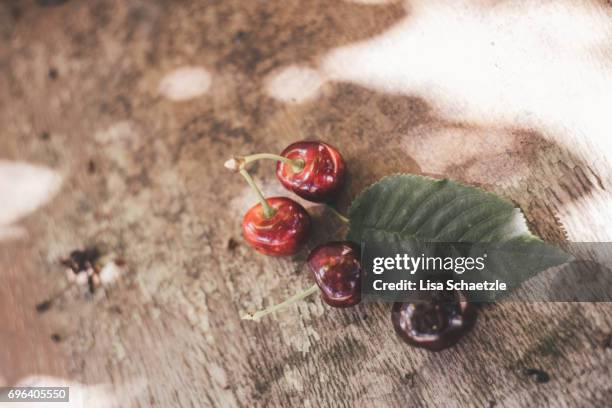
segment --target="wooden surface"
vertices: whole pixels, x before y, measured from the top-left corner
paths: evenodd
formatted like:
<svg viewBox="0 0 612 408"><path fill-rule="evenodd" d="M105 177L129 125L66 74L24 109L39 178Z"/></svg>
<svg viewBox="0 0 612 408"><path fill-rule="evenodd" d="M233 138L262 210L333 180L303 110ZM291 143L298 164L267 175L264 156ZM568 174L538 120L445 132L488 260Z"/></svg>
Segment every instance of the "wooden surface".
<svg viewBox="0 0 612 408"><path fill-rule="evenodd" d="M269 77L290 64L315 67L329 50L377 35L411 14L402 4L371 5L323 1L72 1L45 7L34 1L2 1L0 12L0 158L45 165L63 176L62 188L47 205L19 223L28 230L28 238L0 242L0 381L11 385L28 376L45 375L85 384L106 384L121 406L216 406L603 406L612 399L611 376L612 352L601 339L612 331L612 307L606 303L499 304L484 309L474 330L456 347L436 354L411 348L397 339L391 327L389 304L362 304L350 310L332 310L316 297L260 323L239 321L239 313L283 300L311 283L304 264L308 249L329 239L342 237L343 226L322 208L309 205L316 227L307 249L292 259L275 259L256 254L243 243L239 230L243 212L256 201L242 180L223 169L223 162L233 154L281 150L291 141L314 137L337 145L349 165L350 178L338 205L345 211L352 196L380 176L401 171L439 175L482 186L512 199L523 209L533 231L557 243L566 239L569 225L558 217L573 207L573 225L583 226L583 240L605 239L607 223L594 212L591 197L608 197L610 175L541 130L509 124L493 128L470 121L449 120L422 94L388 93L348 82L326 82L315 97L301 103L286 103L264 91ZM126 259L128 272L117 284L88 295L84 289L72 287L46 313L37 313L34 306L68 284L58 260L73 249L94 244L106 253ZM164 75L181 66L202 67L213 77L203 95L181 102L172 101L157 92ZM276 183L270 162L253 167L253 174L268 194L286 194ZM541 384L523 373L530 367L548 372L551 381Z"/></svg>

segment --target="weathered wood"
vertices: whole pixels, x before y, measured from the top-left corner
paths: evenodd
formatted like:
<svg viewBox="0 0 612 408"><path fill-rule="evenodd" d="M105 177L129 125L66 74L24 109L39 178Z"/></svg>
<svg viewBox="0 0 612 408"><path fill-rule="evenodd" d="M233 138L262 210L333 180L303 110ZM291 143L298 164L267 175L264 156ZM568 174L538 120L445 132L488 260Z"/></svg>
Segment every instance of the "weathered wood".
<svg viewBox="0 0 612 408"><path fill-rule="evenodd" d="M278 152L292 140L317 137L338 146L349 164L350 176L339 206L344 210L356 192L381 176L402 171L441 175L484 187L507 196L523 208L534 232L557 242L566 239L565 227L556 218L568 205L576 209L576 225L594 225L590 239L603 239L604 234L586 198L609 194L609 176L592 167L589 161L533 128L489 127L477 123L449 121L422 96L390 94L347 83L326 82L317 98L300 104L281 103L264 93L268 76L291 64L314 64L330 49L377 35L408 14L401 4L367 5L347 2L137 1L98 1L69 1L56 7L41 7L36 1L0 3L0 156L10 160L22 160L52 167L65 177L62 189L50 204L23 222L30 236L22 241L0 242L0 380L11 384L28 375L50 375L88 384L110 384L124 406L459 406L604 406L612 397L610 374L612 355L597 339L612 329L612 310L609 304L563 303L501 304L484 308L474 331L455 348L434 354L410 348L397 339L390 323L389 304L363 304L351 310L332 310L315 298L259 323L239 321L239 313L282 300L310 283L304 264L307 249L291 260L270 258L254 253L240 238L241 215L256 199L241 179L223 169L223 162L233 154L266 151ZM127 260L128 274L115 286L98 290L92 297L79 288L71 288L47 313L36 313L33 306L67 285L59 257L88 244ZM167 72L184 65L202 66L213 76L209 91L199 98L174 103L158 95L157 86ZM342 225L322 208L307 204L314 217L315 231L308 248L342 234ZM255 165L253 174L268 193L285 194L274 178L271 163ZM527 368L539 368L550 374L550 382L538 384L522 372ZM50 340L53 333L61 335L59 344Z"/></svg>

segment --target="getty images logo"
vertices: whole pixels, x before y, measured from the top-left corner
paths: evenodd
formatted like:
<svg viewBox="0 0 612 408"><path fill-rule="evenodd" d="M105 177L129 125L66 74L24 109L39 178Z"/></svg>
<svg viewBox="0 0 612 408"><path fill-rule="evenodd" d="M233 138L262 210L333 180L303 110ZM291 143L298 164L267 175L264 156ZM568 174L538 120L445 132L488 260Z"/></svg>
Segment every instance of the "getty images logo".
<svg viewBox="0 0 612 408"><path fill-rule="evenodd" d="M429 271L441 271L454 272L457 274L463 274L464 272L473 270L482 271L485 267L485 261L487 254L476 257L454 257L426 256L422 254L419 256L411 256L407 254L397 254L392 257L377 257L373 258L373 263L372 272L378 275L388 271L403 271L413 275L420 271L426 272Z"/></svg>

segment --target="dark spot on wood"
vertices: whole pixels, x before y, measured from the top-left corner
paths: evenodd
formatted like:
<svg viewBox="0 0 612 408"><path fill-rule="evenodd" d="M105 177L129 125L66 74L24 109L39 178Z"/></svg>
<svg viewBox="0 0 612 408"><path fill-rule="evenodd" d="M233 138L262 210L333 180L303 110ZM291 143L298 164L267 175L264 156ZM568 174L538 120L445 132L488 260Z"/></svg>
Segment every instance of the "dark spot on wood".
<svg viewBox="0 0 612 408"><path fill-rule="evenodd" d="M50 300L46 300L39 303L35 306L35 308L38 313L42 313L47 311L51 308L52 304L52 301Z"/></svg>
<svg viewBox="0 0 612 408"><path fill-rule="evenodd" d="M229 251L233 251L239 246L239 242L237 241L232 237L233 238L229 238L227 242L227 248Z"/></svg>
<svg viewBox="0 0 612 408"><path fill-rule="evenodd" d="M122 310L120 306L116 305L112 305L112 306L108 308L109 312L117 314L122 314Z"/></svg>
<svg viewBox="0 0 612 408"><path fill-rule="evenodd" d="M104 1L99 1L91 7L91 15L97 26L103 28L107 26L111 19L111 12L109 9L109 4Z"/></svg>
<svg viewBox="0 0 612 408"><path fill-rule="evenodd" d="M59 76L58 70L55 68L50 68L48 72L48 78L52 80L56 80Z"/></svg>
<svg viewBox="0 0 612 408"><path fill-rule="evenodd" d="M132 111L132 105L129 99L129 98L124 95L118 95L116 99L118 105L122 108L123 112L127 115L130 115Z"/></svg>
<svg viewBox="0 0 612 408"><path fill-rule="evenodd" d="M364 356L366 348L361 342L352 337L346 337L333 345L321 354L321 358L323 361L332 360L338 361L344 359L356 359L361 356Z"/></svg>
<svg viewBox="0 0 612 408"><path fill-rule="evenodd" d="M23 13L22 14L22 10L18 5L14 4L15 5L12 5L10 9L10 13L13 19L15 20L19 20L21 17Z"/></svg>
<svg viewBox="0 0 612 408"><path fill-rule="evenodd" d="M58 6L63 4L69 1L70 0L37 0L37 4L43 7Z"/></svg>
<svg viewBox="0 0 612 408"><path fill-rule="evenodd" d="M50 337L53 342L57 343L61 342L62 338L59 334L55 333L52 333Z"/></svg>
<svg viewBox="0 0 612 408"><path fill-rule="evenodd" d="M533 350L535 354L546 357L548 356L553 357L561 357L562 354L558 347L557 343L559 340L559 332L551 335L547 334L536 344Z"/></svg>
<svg viewBox="0 0 612 408"><path fill-rule="evenodd" d="M240 45L240 44L244 39L247 33L241 30L236 33L233 38L233 43L236 45Z"/></svg>
<svg viewBox="0 0 612 408"><path fill-rule="evenodd" d="M100 252L97 247L91 247L83 250L74 250L70 253L69 257L61 260L60 261L61 264L71 269L76 273L85 272L90 268L94 268L100 256Z"/></svg>
<svg viewBox="0 0 612 408"><path fill-rule="evenodd" d="M131 9L130 10L128 14L128 22L129 22L135 25L140 22L144 20L145 22L148 18L149 14L146 8L142 7L135 7Z"/></svg>
<svg viewBox="0 0 612 408"><path fill-rule="evenodd" d="M266 382L259 379L256 379L254 383L256 393L252 396L256 399L258 399L266 393L270 387L270 384Z"/></svg>
<svg viewBox="0 0 612 408"><path fill-rule="evenodd" d="M99 279L98 275L99 271L99 266L97 263L101 255L99 250L96 246L80 250L82 249L73 250L68 257L60 260L60 263L71 270L76 274L80 274L82 273L87 274L87 282L89 294L94 294L97 286L99 286Z"/></svg>
<svg viewBox="0 0 612 408"><path fill-rule="evenodd" d="M525 368L523 371L523 375L530 378L537 383L544 384L542 383L547 383L550 381L550 377L548 373L540 369L532 368Z"/></svg>
<svg viewBox="0 0 612 408"><path fill-rule="evenodd" d="M612 332L601 332L601 331L596 333L593 337L593 339L597 347L604 349L612 348Z"/></svg>
<svg viewBox="0 0 612 408"><path fill-rule="evenodd" d="M50 138L50 133L46 131L44 131L40 133L40 139L44 141L48 141Z"/></svg>
<svg viewBox="0 0 612 408"><path fill-rule="evenodd" d="M254 389L250 396L254 399L264 399L274 384L281 379L289 367L301 367L308 360L301 351L298 351L283 355L273 355L268 354L256 355L250 355L248 363L252 370L252 373L258 373L249 377L254 386ZM266 352L271 351L264 346L264 350L259 351Z"/></svg>
<svg viewBox="0 0 612 408"><path fill-rule="evenodd" d="M402 376L401 381L402 383L407 385L411 387L414 387L415 383L415 379L416 375L414 372L408 372L410 373L406 373Z"/></svg>
<svg viewBox="0 0 612 408"><path fill-rule="evenodd" d="M87 285L88 283L88 289L90 294L94 294L95 292L96 286L94 282L93 275L89 275L88 278Z"/></svg>
<svg viewBox="0 0 612 408"><path fill-rule="evenodd" d="M528 325L527 330L536 331L540 334L533 345L525 351L519 360L513 363L512 367L517 373L522 373L524 367L528 367L543 358L550 359L563 359L565 353L570 353L575 348L580 347L581 343L580 338L574 334L580 330L584 330L584 323L576 323L585 321L587 317L584 317L580 307L574 306L569 306L565 316L555 324L544 328L540 323L533 323Z"/></svg>

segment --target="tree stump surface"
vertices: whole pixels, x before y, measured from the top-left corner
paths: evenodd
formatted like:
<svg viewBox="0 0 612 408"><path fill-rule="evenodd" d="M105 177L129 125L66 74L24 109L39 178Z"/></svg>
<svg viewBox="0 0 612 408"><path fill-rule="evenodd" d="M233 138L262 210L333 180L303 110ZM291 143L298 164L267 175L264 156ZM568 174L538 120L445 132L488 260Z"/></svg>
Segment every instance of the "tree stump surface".
<svg viewBox="0 0 612 408"><path fill-rule="evenodd" d="M321 1L69 1L5 1L0 4L0 158L47 166L63 176L61 189L48 203L18 223L27 230L27 238L0 241L0 381L11 385L30 375L46 375L88 385L104 384L119 406L214 406L605 406L612 398L612 353L605 339L612 330L612 308L608 303L506 303L484 307L474 330L455 347L435 354L406 346L393 334L389 304L363 304L348 310L329 309L317 296L258 323L240 320L240 314L283 300L311 284L305 261L309 248L344 234L344 226L322 207L304 202L313 216L314 233L306 248L294 258L271 258L255 253L240 237L242 214L257 200L242 179L222 166L235 153L278 152L295 140L317 138L337 146L348 162L349 176L338 206L344 212L358 191L386 174L408 172L446 177L488 189L513 200L522 208L533 232L556 243L583 234L583 240L606 239L606 222L598 219L588 198L609 196L610 180L588 159L539 129L501 125L495 128L475 122L450 120L424 95L386 92L347 81L326 81L314 97L297 103L269 96L269 79L286 66L316 67L330 50L379 35L410 16L410 8L398 3L380 5ZM88 245L126 261L126 272L118 282L89 294L86 289L71 285L45 312L38 313L34 306L68 286L60 258ZM169 72L184 66L204 68L211 78L200 95L181 102L164 97L160 84ZM252 174L268 195L284 195L269 161L253 165ZM529 368L547 372L551 380L541 383L526 373ZM573 226L559 219L572 207Z"/></svg>

